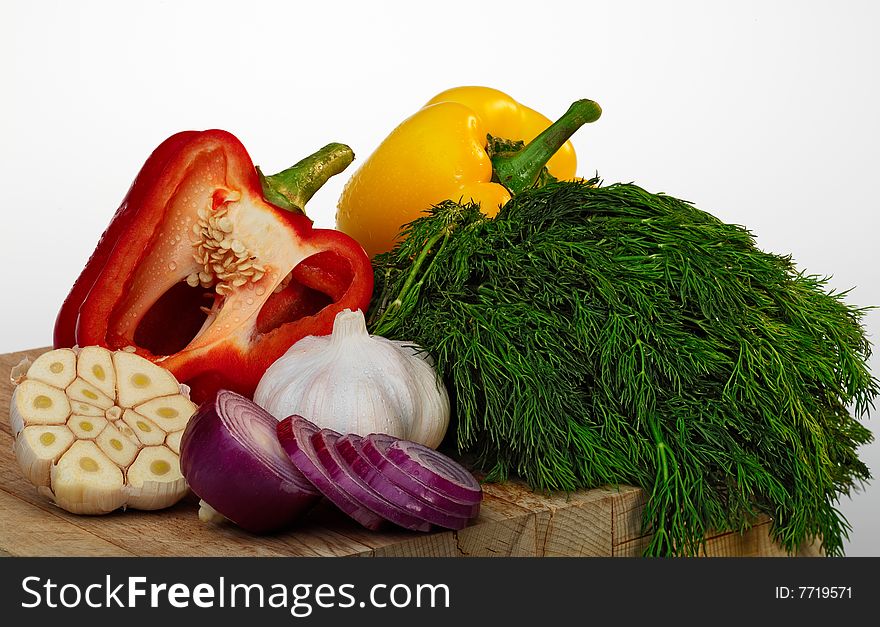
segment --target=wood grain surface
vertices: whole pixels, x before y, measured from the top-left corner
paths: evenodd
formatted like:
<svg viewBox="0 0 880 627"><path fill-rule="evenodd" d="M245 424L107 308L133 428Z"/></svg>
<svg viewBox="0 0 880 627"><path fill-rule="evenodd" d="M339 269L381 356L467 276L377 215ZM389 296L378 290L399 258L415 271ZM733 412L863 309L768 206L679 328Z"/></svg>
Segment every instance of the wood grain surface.
<svg viewBox="0 0 880 627"><path fill-rule="evenodd" d="M534 493L521 483L484 484L485 497L479 517L461 531L439 531L428 534L391 529L380 532L367 531L325 502L320 503L295 529L268 536L255 536L230 525L209 525L198 521L196 497L188 497L175 506L158 512L122 511L98 517L72 515L52 505L24 478L13 455L8 414L12 388L8 375L12 367L28 355L32 360L47 348L0 355L0 556L445 556L640 556L648 542L640 533L644 492L632 486L608 487L565 494L546 495ZM763 520L744 533L709 535L705 547L706 556L782 556L786 554L769 539L770 521ZM799 551L798 555L819 555L816 544Z"/></svg>

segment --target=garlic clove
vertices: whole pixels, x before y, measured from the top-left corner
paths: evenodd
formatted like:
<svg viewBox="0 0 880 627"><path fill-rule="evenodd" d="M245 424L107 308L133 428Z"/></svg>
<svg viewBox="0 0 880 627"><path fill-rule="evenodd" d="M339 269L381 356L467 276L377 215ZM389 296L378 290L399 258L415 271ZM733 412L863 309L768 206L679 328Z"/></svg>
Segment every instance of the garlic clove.
<svg viewBox="0 0 880 627"><path fill-rule="evenodd" d="M81 416L100 417L105 417L108 411L112 410L112 406L110 409L103 409L87 403L83 403L82 401L75 401L71 403L71 411Z"/></svg>
<svg viewBox="0 0 880 627"><path fill-rule="evenodd" d="M74 434L77 439L82 439L89 440L97 438L109 422L103 416L98 417L85 416L74 414L67 420L67 428Z"/></svg>
<svg viewBox="0 0 880 627"><path fill-rule="evenodd" d="M111 351L97 346L90 346L81 349L77 358L76 371L78 376L98 389L106 396L112 398L116 398L116 376L113 364Z"/></svg>
<svg viewBox="0 0 880 627"><path fill-rule="evenodd" d="M39 381L27 379L15 388L10 416L13 428L13 433L18 433L24 426L23 416L27 416L27 424L64 424L71 412L70 403L64 391Z"/></svg>
<svg viewBox="0 0 880 627"><path fill-rule="evenodd" d="M151 420L131 409L126 409L123 415L122 420L134 434L137 439L145 446L150 446L163 444L167 434L157 425Z"/></svg>
<svg viewBox="0 0 880 627"><path fill-rule="evenodd" d="M130 507L137 509L150 510L162 508L170 500L180 500L188 490L186 482L180 471L179 456L164 446L149 446L142 449L134 463L128 468L128 496L127 501Z"/></svg>
<svg viewBox="0 0 880 627"><path fill-rule="evenodd" d="M124 435L113 424L108 424L97 437L95 441L101 450L116 464L121 467L126 468L133 462L139 450L139 446L128 437Z"/></svg>
<svg viewBox="0 0 880 627"><path fill-rule="evenodd" d="M66 394L71 400L91 404L103 410L108 409L114 405L114 400L106 395L98 388L84 379L78 377L66 388Z"/></svg>
<svg viewBox="0 0 880 627"><path fill-rule="evenodd" d="M176 431L182 429L186 424L190 416L194 414L197 408L193 402L180 394L156 398L134 408L138 414L149 419L165 431Z"/></svg>
<svg viewBox="0 0 880 627"><path fill-rule="evenodd" d="M143 444L129 425L121 419L112 422L116 429L138 448L142 448Z"/></svg>
<svg viewBox="0 0 880 627"><path fill-rule="evenodd" d="M36 486L49 486L51 465L68 449L75 439L73 433L64 425L35 425L25 427L14 443L14 453L27 479Z"/></svg>
<svg viewBox="0 0 880 627"><path fill-rule="evenodd" d="M116 373L119 406L126 408L132 408L158 396L176 395L179 391L179 384L171 373L158 365L154 364L135 354L117 350L113 355L113 361Z"/></svg>
<svg viewBox="0 0 880 627"><path fill-rule="evenodd" d="M56 503L65 510L78 514L105 514L119 508L125 503L126 497L123 490L124 478L122 471L97 446L93 441L80 440L75 442L71 446L51 468L50 475L51 486Z"/></svg>
<svg viewBox="0 0 880 627"><path fill-rule="evenodd" d="M51 386L62 389L68 387L76 377L76 354L71 349L56 349L40 355L30 366L27 372L27 378L43 382Z"/></svg>

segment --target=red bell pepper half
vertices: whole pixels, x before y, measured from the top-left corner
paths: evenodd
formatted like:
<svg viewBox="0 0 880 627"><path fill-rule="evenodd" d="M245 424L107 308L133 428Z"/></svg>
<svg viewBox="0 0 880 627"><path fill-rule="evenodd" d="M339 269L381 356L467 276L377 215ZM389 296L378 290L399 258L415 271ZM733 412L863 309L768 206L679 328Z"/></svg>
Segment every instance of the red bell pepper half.
<svg viewBox="0 0 880 627"><path fill-rule="evenodd" d="M192 388L192 400L200 402L222 387L251 397L264 371L295 342L306 336L331 333L334 316L345 308L366 310L373 290L373 273L368 256L356 241L336 230L315 229L300 208L329 177L345 168L354 157L348 147L333 143L284 172L263 178L241 143L227 131L180 132L163 142L147 160L61 308L55 325L55 347L98 345L131 350L164 366Z"/></svg>

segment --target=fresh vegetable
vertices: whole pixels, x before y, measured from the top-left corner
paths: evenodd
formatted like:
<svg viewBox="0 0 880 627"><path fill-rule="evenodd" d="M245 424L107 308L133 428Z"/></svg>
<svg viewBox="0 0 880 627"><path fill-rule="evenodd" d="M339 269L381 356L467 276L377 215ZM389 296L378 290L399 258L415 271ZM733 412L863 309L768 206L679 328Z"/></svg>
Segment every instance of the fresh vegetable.
<svg viewBox="0 0 880 627"><path fill-rule="evenodd" d="M384 458L376 466L381 470L392 464L414 479L440 492L465 502L479 502L482 490L475 478L462 467L443 454L413 442L398 440L390 443L374 437L371 441L371 445L382 453Z"/></svg>
<svg viewBox="0 0 880 627"><path fill-rule="evenodd" d="M404 224L414 220L433 205L445 200L473 201L480 204L485 215L494 216L511 195L533 184L543 171L544 178L569 179L576 175L576 157L568 137L581 125L599 118L601 109L592 101L577 102L563 119L551 127L550 120L499 91L484 87L457 87L438 94L419 111L395 128L348 181L340 198L336 218L337 228L357 239L371 256L391 250ZM534 142L530 149L515 157L507 152L522 146L521 142ZM540 135L542 141L532 141Z"/></svg>
<svg viewBox="0 0 880 627"><path fill-rule="evenodd" d="M433 525L451 529L461 529L478 513L481 490L473 476L451 459L429 448L384 434L371 434L365 439L355 434L342 435L330 429L322 429L301 416L290 416L279 422L277 428L279 440L295 464L330 500L363 525L371 529L378 529L382 521L388 521L404 528L416 531L429 531ZM397 481L374 466L361 451L362 444L374 437L383 442L390 441L403 450L424 450L432 453L420 456L418 473L437 473L467 486L468 501L464 503L446 499L464 507L465 515L449 511L403 488ZM411 471L402 471L410 481L416 481ZM438 494L445 495L449 485L442 485Z"/></svg>
<svg viewBox="0 0 880 627"><path fill-rule="evenodd" d="M396 504L368 485L355 474L342 459L336 449L336 443L342 434L328 429L322 429L312 435L312 444L315 454L315 461L321 468L325 475L333 481L337 487L363 506L399 526L409 530L426 532L430 530L430 524Z"/></svg>
<svg viewBox="0 0 880 627"><path fill-rule="evenodd" d="M321 431L318 426L299 416L290 416L276 423L277 436L280 443L294 464L313 485L342 511L369 530L377 530L382 528L385 519L379 514L365 507L339 486L319 461L312 438Z"/></svg>
<svg viewBox="0 0 880 627"><path fill-rule="evenodd" d="M869 410L880 388L866 364L871 348L861 323L865 311L847 304L843 294L828 291L826 280L798 269L790 258L761 251L745 228L726 224L686 202L627 184L603 186L593 182L555 182L519 193L491 220L476 205L444 202L407 226L405 239L392 252L374 259L377 288L370 324L371 333L415 341L432 354L455 407L457 443L461 451L472 451L492 481L519 474L537 490L570 490L622 483L645 488L644 531L653 535L645 552L652 555L697 554L708 530L745 530L760 513L772 517L772 537L789 551L816 537L828 555L841 555L849 526L834 504L870 476L856 449L871 440L871 433L856 418Z"/></svg>
<svg viewBox="0 0 880 627"><path fill-rule="evenodd" d="M429 479L424 482L418 478L419 473L432 474L436 472L421 466L415 471L404 470L389 459L386 454L388 447L401 443L417 445L382 434L372 434L366 439L350 434L338 440L336 447L340 455L357 475L376 490L405 504L411 509L418 509L423 517L438 526L454 529L461 529L468 519L478 516L483 491L471 474L447 457L434 451L429 462L429 468L436 466L447 476L454 477L451 488L446 484ZM441 484L436 488L430 487L429 483ZM367 455L365 448L371 452Z"/></svg>
<svg viewBox="0 0 880 627"><path fill-rule="evenodd" d="M412 477L388 460L383 451L397 439L385 434L371 434L367 439L356 436L345 436L338 441L337 447L343 457L361 477L371 485L373 481L382 484L390 483L397 486L417 499L453 516L469 519L476 517L479 512L482 495L476 500L460 500L428 486ZM358 457L362 457L369 463L369 467L357 462Z"/></svg>
<svg viewBox="0 0 880 627"><path fill-rule="evenodd" d="M256 533L268 533L292 525L319 500L320 494L293 464L278 442L275 418L246 398L231 391L221 390L200 406L181 437L181 468L194 493L202 500L200 516L203 520L215 520L218 513L244 529Z"/></svg>
<svg viewBox="0 0 880 627"><path fill-rule="evenodd" d="M367 334L363 311L346 309L336 315L331 336L308 336L295 344L266 371L255 391L254 401L280 420L291 415L300 415L319 425L341 433L365 435L376 432L386 433L433 447L440 445L448 427L450 410L447 392L424 352L410 342L395 342Z"/></svg>
<svg viewBox="0 0 880 627"><path fill-rule="evenodd" d="M188 399L188 388L180 385L170 372L134 354L91 346L75 350L59 349L43 353L31 363L27 360L13 370L14 391L10 409L15 455L27 479L61 508L76 514L104 514L122 507L149 510L165 508L179 501L187 493L187 485L180 471L178 452L179 436L197 407Z"/></svg>
<svg viewBox="0 0 880 627"><path fill-rule="evenodd" d="M145 163L58 314L55 330L54 346L99 345L114 349L132 348L139 354L163 366L192 387L193 400L201 402L223 387L251 396L265 369L301 337L329 332L337 311L367 306L373 286L368 259L359 244L338 231L314 229L300 208L325 181L350 163L353 156L349 147L333 143L283 173L261 178L242 144L232 135L220 130L179 132L162 143Z"/></svg>

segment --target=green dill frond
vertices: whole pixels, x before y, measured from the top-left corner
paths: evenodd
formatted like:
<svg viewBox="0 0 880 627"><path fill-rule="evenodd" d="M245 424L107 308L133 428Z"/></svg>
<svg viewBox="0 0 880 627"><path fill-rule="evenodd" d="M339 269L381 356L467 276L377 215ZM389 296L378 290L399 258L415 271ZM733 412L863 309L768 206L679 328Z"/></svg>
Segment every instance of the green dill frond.
<svg viewBox="0 0 880 627"><path fill-rule="evenodd" d="M828 279L798 271L791 258L760 251L747 229L725 223L683 201L624 183L601 187L596 179L586 183L563 182L524 192L505 205L495 219L486 219L476 206L445 202L406 227L406 238L394 251L374 259L377 293L371 313L372 333L417 342L432 354L453 398L455 445L474 454L491 481L520 476L536 490L571 490L625 482L643 487L648 495L643 530L653 534L648 555L695 555L709 530L743 530L761 513L773 517L773 537L789 551L816 537L829 555L840 555L849 527L834 503L871 477L856 452L872 435L856 418L868 413L880 388L866 365L871 348L861 323L866 310L853 307L827 288Z"/></svg>

